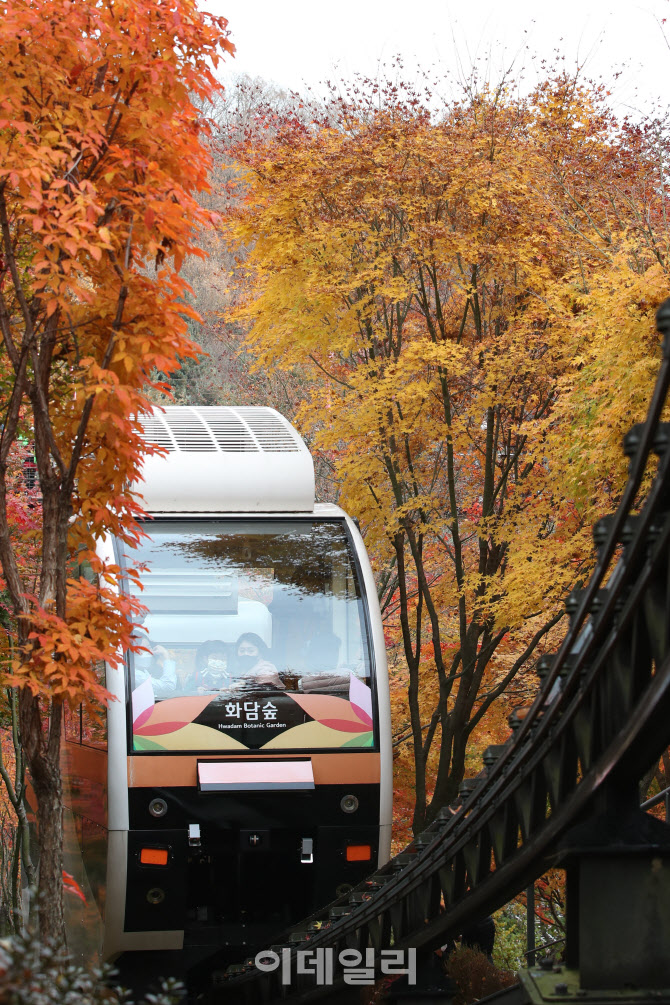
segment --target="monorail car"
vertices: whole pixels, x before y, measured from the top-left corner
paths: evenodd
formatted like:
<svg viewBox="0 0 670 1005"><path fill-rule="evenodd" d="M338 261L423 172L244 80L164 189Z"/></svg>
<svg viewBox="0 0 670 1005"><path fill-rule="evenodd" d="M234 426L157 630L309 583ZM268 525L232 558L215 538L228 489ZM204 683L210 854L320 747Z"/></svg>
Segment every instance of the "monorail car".
<svg viewBox="0 0 670 1005"><path fill-rule="evenodd" d="M128 655L124 668L106 667L106 686L116 699L108 705L105 730L87 723L81 713L67 716L64 759L69 940L74 952L111 959L135 950L189 950L194 960L224 946L249 951L353 885L389 858L392 786L389 692L383 633L374 580L362 540L352 520L337 505L315 504L313 463L307 447L290 423L271 408L175 407L155 411L143 419L147 440L163 447L166 455L146 458L141 485L148 536L133 553L109 539L100 546L104 559L144 566L140 598L148 612L136 631L143 652Z"/></svg>

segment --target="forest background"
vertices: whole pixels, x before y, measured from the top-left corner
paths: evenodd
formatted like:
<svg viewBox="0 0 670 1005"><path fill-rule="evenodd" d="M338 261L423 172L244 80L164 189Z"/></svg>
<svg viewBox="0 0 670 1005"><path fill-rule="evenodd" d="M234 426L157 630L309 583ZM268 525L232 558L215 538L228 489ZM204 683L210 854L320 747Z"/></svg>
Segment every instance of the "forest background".
<svg viewBox="0 0 670 1005"><path fill-rule="evenodd" d="M359 520L376 572L390 664L394 741L395 847L400 847L444 806L457 800L461 780L478 772L484 749L509 735L508 718L536 694L536 661L557 645L567 592L588 576L593 559L592 523L615 507L627 473L621 438L646 408L659 358L652 313L668 293L667 119L652 116L637 122L612 114L604 86L556 71L525 97L511 77L494 86L470 78L460 97L435 110L439 82L403 83L398 70L386 79L338 83L325 104L281 92L261 81L240 80L212 110L217 122L218 209L223 219L209 258L191 277L198 305L213 312L196 334L209 353L206 366L189 365L172 384L176 399L185 402L273 404L299 426L315 454L320 498L338 501ZM539 919L549 927L562 924L563 896L555 875L540 883ZM642 784L664 787L662 764Z"/></svg>
<svg viewBox="0 0 670 1005"><path fill-rule="evenodd" d="M613 114L602 86L550 68L532 94L521 93L510 75L496 86L470 77L459 96L436 107L439 82L404 83L397 67L388 77L338 85L323 102L244 79L202 110L209 118L212 191L200 194L199 213L217 225L199 240L210 258L187 260L180 273L192 289L179 288L183 318L204 352L197 360L184 343L181 364L173 373L154 360L151 380L168 384L172 398L153 388L152 400L194 404L272 404L297 424L315 454L320 499L338 500L360 522L377 577L391 670L395 763L396 840L399 845L456 798L461 780L479 769L482 750L508 733L507 716L536 693L535 663L556 644L566 594L592 565L591 524L615 506L625 475L621 436L643 413L659 359L652 314L668 293L667 120L657 115L634 121ZM28 546L35 540L34 503L18 490L10 519Z"/></svg>

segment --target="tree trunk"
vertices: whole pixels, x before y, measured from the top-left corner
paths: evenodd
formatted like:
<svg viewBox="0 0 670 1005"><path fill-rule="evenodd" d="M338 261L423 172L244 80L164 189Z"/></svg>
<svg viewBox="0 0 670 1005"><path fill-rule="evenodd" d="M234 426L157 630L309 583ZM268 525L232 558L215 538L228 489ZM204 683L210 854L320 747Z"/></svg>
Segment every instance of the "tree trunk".
<svg viewBox="0 0 670 1005"><path fill-rule="evenodd" d="M65 935L63 913L62 857L63 829L62 784L59 759L62 716L62 702L51 701L49 720L44 722L39 701L28 689L22 689L19 699L21 733L36 801L37 826L39 831L39 854L38 877L36 894L39 934L42 941L65 945Z"/></svg>

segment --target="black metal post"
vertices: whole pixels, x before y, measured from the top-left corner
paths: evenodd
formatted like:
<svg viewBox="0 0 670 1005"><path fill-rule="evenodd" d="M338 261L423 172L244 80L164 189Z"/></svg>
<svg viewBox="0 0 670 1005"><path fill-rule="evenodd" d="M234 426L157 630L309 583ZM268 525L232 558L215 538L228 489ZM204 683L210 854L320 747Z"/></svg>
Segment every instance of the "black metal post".
<svg viewBox="0 0 670 1005"><path fill-rule="evenodd" d="M535 965L536 959L535 913L535 894L534 883L527 888L527 948L526 957L528 966L531 967Z"/></svg>

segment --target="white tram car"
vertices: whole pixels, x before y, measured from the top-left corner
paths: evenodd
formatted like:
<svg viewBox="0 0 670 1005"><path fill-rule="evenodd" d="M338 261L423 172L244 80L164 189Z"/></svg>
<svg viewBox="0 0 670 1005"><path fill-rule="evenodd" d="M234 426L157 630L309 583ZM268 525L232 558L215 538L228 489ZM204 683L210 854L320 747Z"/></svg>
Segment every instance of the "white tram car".
<svg viewBox="0 0 670 1005"><path fill-rule="evenodd" d="M86 722L81 713L67 716L64 758L69 939L73 951L110 959L135 950L188 950L195 960L227 945L249 951L356 883L390 857L392 774L389 692L383 632L374 580L361 536L351 519L336 505L315 503L313 460L306 446L291 424L272 408L175 407L155 411L144 419L146 438L168 452L145 460L141 485L149 537L128 555L111 539L103 543L101 555L111 561L146 565L140 599L149 611L137 630L143 653L129 655L124 668L106 667L106 686L116 699L109 704L105 731Z"/></svg>

